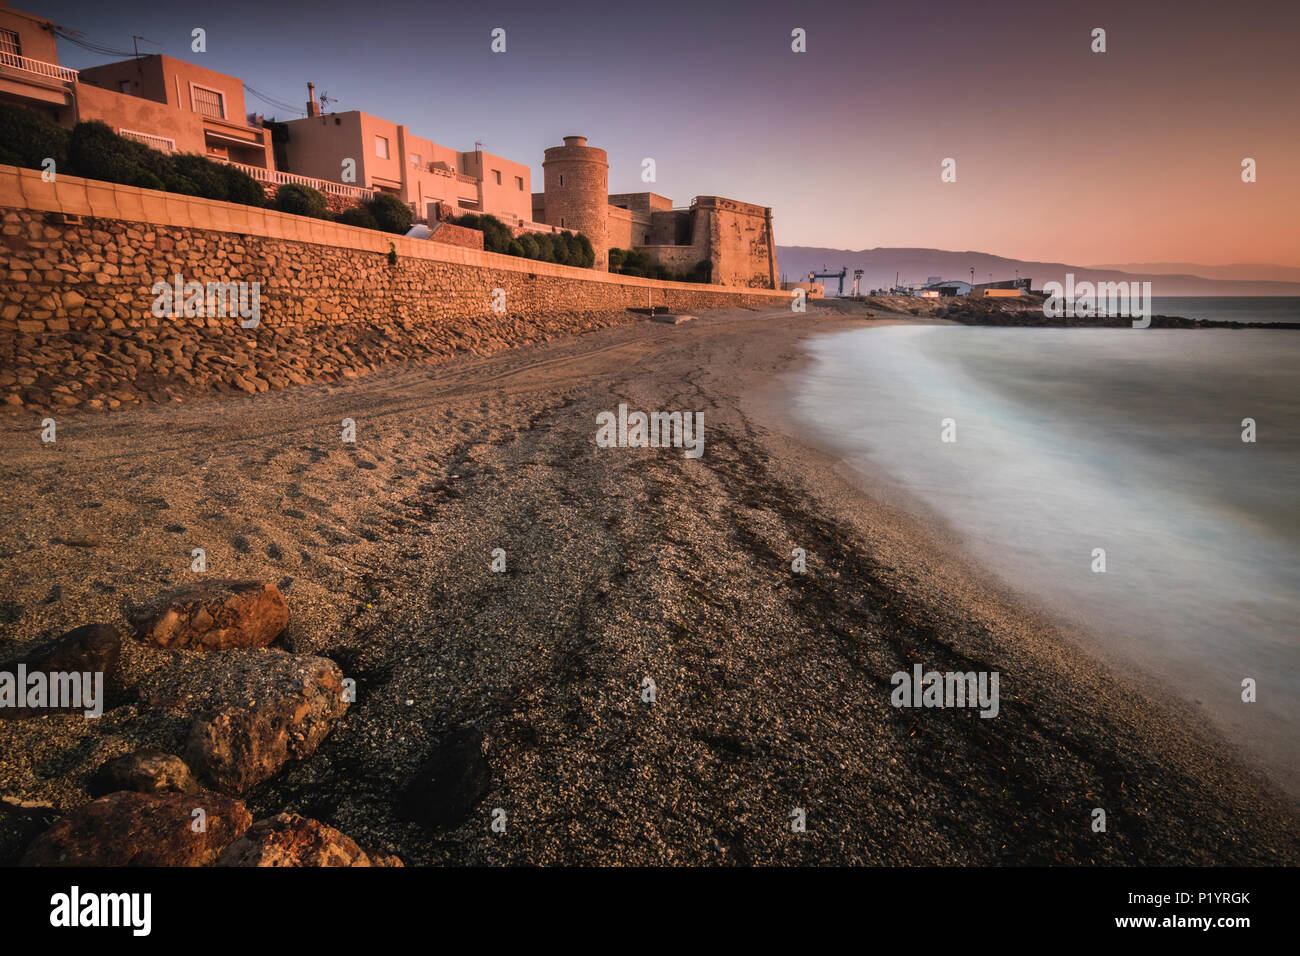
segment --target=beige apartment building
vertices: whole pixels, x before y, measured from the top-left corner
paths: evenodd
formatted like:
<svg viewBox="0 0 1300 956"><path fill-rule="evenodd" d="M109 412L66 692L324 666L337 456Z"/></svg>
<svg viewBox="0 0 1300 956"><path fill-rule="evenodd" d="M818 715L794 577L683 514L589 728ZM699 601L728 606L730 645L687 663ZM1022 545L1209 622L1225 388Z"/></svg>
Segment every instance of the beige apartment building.
<svg viewBox="0 0 1300 956"><path fill-rule="evenodd" d="M415 210L417 218L425 219L430 203L443 202L462 213L489 213L515 226L531 219L531 175L528 166L479 150L467 152L454 150L412 133L408 127L358 110L322 115L309 86L308 118L286 122L287 140L276 144L276 156L285 172L357 185L398 196Z"/></svg>
<svg viewBox="0 0 1300 956"><path fill-rule="evenodd" d="M0 7L0 99L40 111L67 127L85 120L101 120L118 132L160 149L201 154L264 169L272 168L269 131L250 124L246 118L241 79L162 55L145 56L78 71L59 66L53 23L39 16L14 9L6 3Z"/></svg>
<svg viewBox="0 0 1300 956"><path fill-rule="evenodd" d="M70 109L74 102L77 71L59 67L55 35L50 22L34 15L10 8L5 0L0 0L0 102L17 103L42 112L57 119L61 111Z"/></svg>
<svg viewBox="0 0 1300 956"><path fill-rule="evenodd" d="M151 55L80 70L78 98L80 119L95 118L140 137L158 136L169 150L194 153L260 168L272 168L269 129L251 125L246 118L243 82L235 77L163 55Z"/></svg>
<svg viewBox="0 0 1300 956"><path fill-rule="evenodd" d="M380 192L398 196L411 207L417 220L438 219L437 210L495 215L516 232L570 230L588 235L596 254L595 268L607 270L609 248L642 249L655 262L677 273L687 273L707 263L710 281L723 285L778 288L771 209L715 196L696 197L688 207L673 207L671 199L652 193L608 194L608 154L578 135L544 151L542 192L532 193L530 167L487 152L454 150L412 133L408 127L361 111L322 114L310 83L305 118L271 125L246 118L243 80L164 55L145 56L76 71L58 65L55 29L50 21L12 8L0 0L0 102L13 102L41 111L68 127L85 120L101 120L120 133L161 150L194 153L240 165L272 191L282 183L300 182L326 193L333 208L340 209Z"/></svg>

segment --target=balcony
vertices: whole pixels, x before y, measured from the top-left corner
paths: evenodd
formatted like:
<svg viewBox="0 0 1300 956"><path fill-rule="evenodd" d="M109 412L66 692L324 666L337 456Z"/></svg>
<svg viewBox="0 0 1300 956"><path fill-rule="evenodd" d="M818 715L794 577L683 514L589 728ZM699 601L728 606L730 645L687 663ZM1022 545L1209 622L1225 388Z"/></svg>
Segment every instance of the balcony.
<svg viewBox="0 0 1300 956"><path fill-rule="evenodd" d="M258 181L278 186L289 183L297 183L311 187L324 194L359 200L370 200L374 194L372 190L362 187L348 185L320 179L223 160L218 157L208 157L240 169Z"/></svg>
<svg viewBox="0 0 1300 956"><path fill-rule="evenodd" d="M28 105L40 104L44 107L66 108L74 102L78 71L5 51L0 51L0 98Z"/></svg>
<svg viewBox="0 0 1300 956"><path fill-rule="evenodd" d="M43 61L32 59L8 52L0 51L0 67L17 70L34 75L71 83L77 82L79 71Z"/></svg>
<svg viewBox="0 0 1300 956"><path fill-rule="evenodd" d="M155 149L165 152L177 152L177 146L174 139L127 129L119 128L117 133L124 137L141 143Z"/></svg>

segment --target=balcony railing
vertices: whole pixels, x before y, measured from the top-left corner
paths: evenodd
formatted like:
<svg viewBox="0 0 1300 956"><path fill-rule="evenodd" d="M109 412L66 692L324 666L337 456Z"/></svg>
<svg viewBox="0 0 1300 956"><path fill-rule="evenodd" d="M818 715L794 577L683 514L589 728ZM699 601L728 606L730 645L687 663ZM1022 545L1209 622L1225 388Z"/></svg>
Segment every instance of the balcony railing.
<svg viewBox="0 0 1300 956"><path fill-rule="evenodd" d="M118 133L124 137L134 140L155 149L166 152L177 152L177 147L174 139L127 129L119 128Z"/></svg>
<svg viewBox="0 0 1300 956"><path fill-rule="evenodd" d="M73 83L78 82L78 71L50 63L21 56L10 52L0 51L0 65L13 68L34 74Z"/></svg>
<svg viewBox="0 0 1300 956"><path fill-rule="evenodd" d="M303 176L286 172L266 169L221 159L217 157L208 157L226 163L243 171L258 181L278 185L293 183L306 185L326 194L361 200L370 199L375 192L371 189Z"/></svg>
<svg viewBox="0 0 1300 956"><path fill-rule="evenodd" d="M465 174L453 171L431 162L426 164L424 168L430 173L452 179L465 184L477 185L478 181L475 177Z"/></svg>

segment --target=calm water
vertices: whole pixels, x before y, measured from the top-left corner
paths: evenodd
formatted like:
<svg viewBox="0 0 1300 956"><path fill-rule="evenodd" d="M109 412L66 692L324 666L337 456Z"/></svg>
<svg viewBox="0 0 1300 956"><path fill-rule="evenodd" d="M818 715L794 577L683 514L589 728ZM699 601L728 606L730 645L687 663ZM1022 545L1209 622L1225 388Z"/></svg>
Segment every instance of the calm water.
<svg viewBox="0 0 1300 956"><path fill-rule="evenodd" d="M1293 793L1300 793L1300 723L1295 716L1300 693L1300 393L1300 332L1255 330L1020 329L894 326L818 337L809 346L814 360L797 385L796 414L852 464L918 499L950 524L984 566L1040 604L1077 625L1107 658L1195 703L1232 744L1260 762ZM1240 702L1242 678L1258 681L1258 704ZM1249 416L1257 421L1258 442L1243 443L1241 421ZM941 442L941 421L955 419L957 442ZM1093 548L1105 548L1107 571L1093 573Z"/></svg>
<svg viewBox="0 0 1300 956"><path fill-rule="evenodd" d="M1300 322L1300 298L1292 296L1284 297L1165 297L1153 296L1153 314L1177 316L1214 321L1266 322Z"/></svg>

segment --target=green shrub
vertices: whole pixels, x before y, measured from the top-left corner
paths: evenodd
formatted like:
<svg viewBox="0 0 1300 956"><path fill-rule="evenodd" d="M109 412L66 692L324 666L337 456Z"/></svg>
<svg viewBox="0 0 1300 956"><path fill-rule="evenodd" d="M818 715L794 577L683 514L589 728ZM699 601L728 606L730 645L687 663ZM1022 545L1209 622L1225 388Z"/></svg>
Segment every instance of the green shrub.
<svg viewBox="0 0 1300 956"><path fill-rule="evenodd" d="M164 189L166 179L173 175L173 163L169 155L120 136L100 120L77 123L69 137L68 148L69 166L76 175L104 181L153 189Z"/></svg>
<svg viewBox="0 0 1300 956"><path fill-rule="evenodd" d="M368 204L368 209L378 228L388 232L404 235L410 229L413 217L410 207L398 197L390 194L381 193L373 198Z"/></svg>
<svg viewBox="0 0 1300 956"><path fill-rule="evenodd" d="M537 240L539 247L539 260L549 262L555 262L555 243L553 234L543 233L537 233Z"/></svg>
<svg viewBox="0 0 1300 956"><path fill-rule="evenodd" d="M197 154L181 154L172 157L171 168L163 181L167 191L181 193L226 202L230 196L226 178L221 171L221 165Z"/></svg>
<svg viewBox="0 0 1300 956"><path fill-rule="evenodd" d="M485 238L485 248L489 251L508 254L510 243L514 240L510 228L495 217L490 215L485 215L480 217Z"/></svg>
<svg viewBox="0 0 1300 956"><path fill-rule="evenodd" d="M493 216L469 213L449 220L456 225L484 232L484 250L536 260L589 268L595 263L594 249L589 238L582 234L569 231L558 233L526 232L516 237L512 236L510 228Z"/></svg>
<svg viewBox="0 0 1300 956"><path fill-rule="evenodd" d="M337 221L342 224L352 226L373 229L381 228L379 224L366 206L358 206L347 209L337 216Z"/></svg>
<svg viewBox="0 0 1300 956"><path fill-rule="evenodd" d="M323 194L311 187L297 183L285 183L278 188L272 205L274 209L286 213L321 219L329 218L327 200Z"/></svg>
<svg viewBox="0 0 1300 956"><path fill-rule="evenodd" d="M576 243L576 238L571 231L565 231L555 236L555 250L557 264L573 265L581 255Z"/></svg>
<svg viewBox="0 0 1300 956"><path fill-rule="evenodd" d="M509 254L510 246L514 238L509 227L492 215L471 214L463 215L452 220L453 224L482 231L484 235L484 247L485 251Z"/></svg>
<svg viewBox="0 0 1300 956"><path fill-rule="evenodd" d="M261 185L243 171L197 154L168 154L120 135L101 121L80 122L70 133L41 115L21 108L0 105L0 161L40 168L44 157L54 157L57 171L98 180L251 205L264 205L265 196Z"/></svg>
<svg viewBox="0 0 1300 956"><path fill-rule="evenodd" d="M217 165L226 182L226 187L229 201L252 206L264 206L266 202L266 194L263 185L247 173L230 165L217 163Z"/></svg>
<svg viewBox="0 0 1300 956"><path fill-rule="evenodd" d="M66 171L69 132L46 116L23 107L0 103L0 163L43 170L44 159L53 158L55 162L55 172Z"/></svg>

